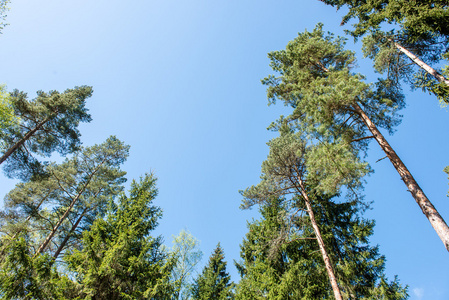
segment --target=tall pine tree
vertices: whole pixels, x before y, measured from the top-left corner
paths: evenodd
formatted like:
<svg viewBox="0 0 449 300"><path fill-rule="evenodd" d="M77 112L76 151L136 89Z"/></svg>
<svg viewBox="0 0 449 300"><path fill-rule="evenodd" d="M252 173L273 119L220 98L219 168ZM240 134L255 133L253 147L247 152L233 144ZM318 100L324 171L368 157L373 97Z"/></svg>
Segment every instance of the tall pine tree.
<svg viewBox="0 0 449 300"><path fill-rule="evenodd" d="M241 247L241 261L237 265L242 277L236 289L236 299L333 299L333 293L328 281L323 261L316 242L310 222L305 214L300 214L290 219L285 198L272 198L260 206L261 219L248 224L248 231ZM364 219L360 216L366 208L355 201L340 203L338 197L316 196L312 203L316 218L331 259L334 264L338 282L344 299L407 299L406 288L401 287L397 280L388 283L384 276L385 258L379 254L378 247L369 246L368 239L373 230L374 222Z"/></svg>
<svg viewBox="0 0 449 300"><path fill-rule="evenodd" d="M379 130L381 127L392 133L394 126L400 122L396 111L404 106L403 96L396 87L381 79L373 85L365 84L363 75L352 73L355 62L354 53L344 49L344 39L323 32L322 25L318 25L312 32L305 31L287 45L286 50L270 52L271 67L280 75L267 77L263 81L268 87L268 98L271 103L280 100L294 109L290 116L283 117L272 127L276 129L286 126L307 133L308 143L317 143L321 146L309 156L309 164L314 164L316 169L321 169L329 175L338 174L346 178L346 155L335 156L335 153L345 152L359 158L364 156L370 139L375 139L390 160L420 208L444 244L445 248L449 251L449 227L424 193L408 169ZM325 157L332 164L322 164ZM317 184L322 185L321 179ZM321 190L329 192L327 188Z"/></svg>
<svg viewBox="0 0 449 300"><path fill-rule="evenodd" d="M55 91L46 92L38 91L35 99L29 101L26 93L15 90L10 94L10 101L19 124L7 127L0 131L1 149L3 153L0 158L0 162L3 166L7 176L20 178L25 181L43 174L43 165L35 155L48 157L55 151L63 155L79 150L80 142L80 135L78 128L79 122L91 122L91 117L85 105L86 99L92 96L92 87L83 86L69 89L62 93Z"/></svg>
<svg viewBox="0 0 449 300"><path fill-rule="evenodd" d="M430 91L436 95L444 105L449 104L449 71L447 63L449 56L448 50L449 34L449 6L447 1L419 0L390 0L368 1L336 0L320 0L337 8L348 7L348 12L343 18L342 25L355 18L354 30L348 32L356 38L365 36L363 41L365 55L373 59L375 69L381 73L385 73L392 84L399 85L399 81L403 80L410 83L412 87ZM383 24L396 24L396 30L384 29ZM443 62L443 69L437 69L441 62Z"/></svg>
<svg viewBox="0 0 449 300"><path fill-rule="evenodd" d="M46 167L47 177L41 180L17 184L15 189L10 192L5 198L5 209L2 213L2 222L0 230L13 240L19 233L24 233L35 250L35 254L47 252L52 254L56 259L65 248L76 246L81 232L91 225L95 218L104 214L108 201L116 196L122 191L126 173L120 169L121 164L125 161L128 155L129 147L113 136L101 144L83 148L60 164L51 164Z"/></svg>

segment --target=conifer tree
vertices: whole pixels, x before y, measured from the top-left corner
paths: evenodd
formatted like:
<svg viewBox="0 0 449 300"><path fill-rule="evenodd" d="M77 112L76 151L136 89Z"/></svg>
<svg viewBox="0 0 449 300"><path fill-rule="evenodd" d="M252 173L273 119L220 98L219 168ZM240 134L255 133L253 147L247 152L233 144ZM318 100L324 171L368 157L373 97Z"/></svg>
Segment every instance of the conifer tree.
<svg viewBox="0 0 449 300"><path fill-rule="evenodd" d="M102 144L80 149L72 158L68 158L61 164L51 164L45 168L48 175L45 179L18 184L5 198L5 210L2 214L3 218L1 231L14 239L18 234L23 232L28 236L28 240L35 249L35 254L46 252L52 253L55 259L65 249L76 245L82 231L90 225L96 217L103 215L108 201L118 195L122 190L126 172L120 170L120 166L126 159L130 148L115 137L111 136Z"/></svg>
<svg viewBox="0 0 449 300"><path fill-rule="evenodd" d="M342 25L353 19L357 19L353 31L348 31L356 38L365 36L363 41L365 55L373 59L375 69L381 73L386 73L388 78L394 84L399 85L400 79L408 82L415 88L421 88L435 94L445 105L449 104L449 70L447 64L449 57L448 49L449 27L449 7L447 1L388 0L372 1L326 0L320 0L323 2L339 8L346 6L349 10L343 18ZM386 31L381 30L383 22L398 25L399 29ZM441 71L430 65L437 65L444 60L444 67ZM413 77L409 76L414 73Z"/></svg>
<svg viewBox="0 0 449 300"><path fill-rule="evenodd" d="M89 230L83 233L82 250L75 250L65 256L70 271L75 272L77 285L81 285L78 297L92 299L170 299L174 292L174 287L170 281L170 276L176 260L162 249L162 237L153 237L149 234L155 229L162 214L161 209L152 203L157 194L157 190L155 185L156 179L152 174L147 174L138 181L133 181L128 196L122 194L117 205L111 201L105 219L100 218L95 221Z"/></svg>
<svg viewBox="0 0 449 300"><path fill-rule="evenodd" d="M315 195L318 190L316 182L327 181L328 190L333 190L338 191L347 178L341 177L333 178L329 181L330 176L328 171L323 171L308 163L310 156L318 146L311 145L307 145L306 140L298 133L282 132L280 137L274 139L269 142L270 152L267 159L262 163L262 170L261 181L258 185L247 188L242 194L244 197L242 208L248 208L256 204L263 204L275 197L286 197L285 201L287 214L286 217L290 219L297 218L301 212L305 212L310 220L310 225L313 230L311 235L317 243L329 282L333 292L335 299L343 299L341 289L338 283L335 271L335 266L330 257L328 251L329 245L326 245L321 232L321 226L315 216L315 212L312 204ZM347 174L353 173L358 174L358 168L363 166L353 156L353 161L347 161ZM346 154L346 159L351 157ZM356 180L359 176L354 176Z"/></svg>
<svg viewBox="0 0 449 300"><path fill-rule="evenodd" d="M270 76L264 79L263 83L269 86L267 91L270 104L280 100L294 109L290 116L283 117L271 128L278 129L285 126L305 132L309 143L322 145L310 155L308 164L316 169L331 175L337 173L345 179L347 163L346 154L338 156L334 154L343 151L357 158L363 157L370 139L375 139L398 172L413 197L441 239L445 247L449 252L449 227L419 186L408 169L378 129L383 128L392 133L394 126L400 122L396 111L404 106L403 96L396 87L381 79L373 85L365 84L363 75L351 73L355 60L354 53L344 49L344 39L323 33L321 24L311 32L304 32L288 44L286 50L269 53L272 68L279 73L280 77ZM322 164L324 158L332 164ZM321 180L317 180L318 187L322 186ZM330 192L325 186L322 192ZM359 172L361 176L367 173Z"/></svg>
<svg viewBox="0 0 449 300"><path fill-rule="evenodd" d="M210 258L208 265L206 265L202 272L196 280L192 288L192 299L211 300L233 299L233 288L234 286L229 275L226 271L226 263L224 260L224 253L219 242L216 248Z"/></svg>
<svg viewBox="0 0 449 300"><path fill-rule="evenodd" d="M43 174L43 165L35 155L48 157L55 151L63 155L76 151L80 145L80 135L78 128L79 122L90 122L91 118L85 107L85 102L92 94L92 87L82 86L71 89L67 89L63 94L53 90L48 93L41 91L37 92L37 97L31 101L27 99L27 94L16 90L11 93L10 100L14 113L18 120L17 126L10 126L0 130L0 137L3 154L0 158L0 164L3 164L7 176L20 178L25 181Z"/></svg>
<svg viewBox="0 0 449 300"><path fill-rule="evenodd" d="M236 264L242 277L236 289L236 299L333 299L333 294L329 285L323 262L309 222L306 215L301 214L294 218L289 218L288 206L283 198L274 197L260 205L261 220L257 220L248 224L248 231L241 247L241 262ZM361 214L366 207L355 201L341 202L335 197L317 196L312 203L325 243L328 247L330 257L335 264L336 274L344 299L405 299L407 295L406 288L401 287L397 279L387 283L384 273L385 258L379 254L377 246L373 247L368 244L368 239L372 232L374 222L362 218Z"/></svg>
<svg viewBox="0 0 449 300"><path fill-rule="evenodd" d="M34 257L29 244L26 240L23 234L12 240L5 242L5 237L0 242L1 247L4 254L4 259L0 259L0 299L62 299L62 294L59 293L58 284L60 280L59 276L53 267L53 261L49 255L42 255L38 257Z"/></svg>

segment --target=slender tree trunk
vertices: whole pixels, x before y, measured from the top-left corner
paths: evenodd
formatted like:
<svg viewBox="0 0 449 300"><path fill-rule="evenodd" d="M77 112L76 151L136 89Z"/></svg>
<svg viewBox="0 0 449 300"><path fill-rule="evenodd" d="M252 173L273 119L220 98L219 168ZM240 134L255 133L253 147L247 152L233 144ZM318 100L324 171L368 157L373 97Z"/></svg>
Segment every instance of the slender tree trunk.
<svg viewBox="0 0 449 300"><path fill-rule="evenodd" d="M449 80L439 73L434 69L425 63L418 57L408 50L396 42L395 42L390 39L391 42L393 42L396 48L403 53L408 57L417 65L428 73L435 77L440 83L443 83L449 86Z"/></svg>
<svg viewBox="0 0 449 300"><path fill-rule="evenodd" d="M361 117L368 128L371 132L382 149L384 151L399 174L410 192L421 209L423 213L428 219L434 229L435 230L445 246L445 247L449 252L449 227L441 216L429 200L402 161L377 128L371 121L359 105L357 104L352 106Z"/></svg>
<svg viewBox="0 0 449 300"><path fill-rule="evenodd" d="M85 208L81 214L63 241L58 248L53 257L56 259L59 255L63 248L67 242L71 235L76 229L84 216L89 209L90 208L89 206ZM92 198L96 198L98 194L102 191L102 188L100 188L95 194Z"/></svg>
<svg viewBox="0 0 449 300"><path fill-rule="evenodd" d="M71 229L62 242L54 254L53 257L56 259L59 255L65 246L68 240L72 234L76 229L87 211L88 211L88 208L85 208L84 210L77 220L73 225Z"/></svg>
<svg viewBox="0 0 449 300"><path fill-rule="evenodd" d="M68 215L75 204L81 195L84 191L84 187L83 190L77 194L75 198L72 201L70 205L61 217L50 233L45 240L40 246L37 251L36 254L42 253L49 243L58 229L59 227Z"/></svg>
<svg viewBox="0 0 449 300"><path fill-rule="evenodd" d="M72 201L70 205L58 222L42 244L41 245L35 255L36 255L43 252L46 247L53 237L59 227L65 219L77 201L84 192L87 187L92 179L92 177L96 174L100 167L102 165L108 160L104 159L92 172L83 186L81 190L75 197Z"/></svg>
<svg viewBox="0 0 449 300"><path fill-rule="evenodd" d="M307 194L305 191L304 186L302 179L298 177L300 188L300 192L304 199L307 209L308 214L310 218L319 246L320 251L322 255L328 275L333 291L336 300L343 300L340 289L338 285L334 271L329 257L326 250L324 242L322 238L320 230L316 222L315 216Z"/></svg>
<svg viewBox="0 0 449 300"><path fill-rule="evenodd" d="M9 156L21 146L25 143L26 139L27 140L41 128L46 123L51 119L49 118L48 118L43 121L39 123L31 130L21 139L6 151L6 152L0 159L0 164L4 162Z"/></svg>

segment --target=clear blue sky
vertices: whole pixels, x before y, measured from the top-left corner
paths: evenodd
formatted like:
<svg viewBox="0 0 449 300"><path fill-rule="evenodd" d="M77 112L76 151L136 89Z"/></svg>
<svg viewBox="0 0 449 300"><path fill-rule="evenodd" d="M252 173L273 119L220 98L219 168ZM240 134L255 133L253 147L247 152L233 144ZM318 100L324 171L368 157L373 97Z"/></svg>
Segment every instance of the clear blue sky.
<svg viewBox="0 0 449 300"><path fill-rule="evenodd" d="M6 83L9 89L25 90L32 98L37 90L62 90L79 85L92 85L95 92L88 105L94 121L81 127L85 146L103 142L110 135L116 135L131 146L130 158L123 167L130 180L152 170L157 174L160 193L155 203L164 209L164 216L157 231L171 246L171 236L186 228L200 241L204 255L202 267L218 242L222 244L233 280L240 280L232 262L239 259L239 245L247 231L246 221L258 216L256 211L239 211L241 198L238 191L258 182L261 164L268 152L266 142L275 135L264 129L286 109L280 105L268 107L265 91L259 80L271 73L267 52L285 48L286 44L306 28L313 29L316 23L323 22L326 29L342 35L344 30L339 26L342 14L316 0L209 1L193 0L137 1L95 0L52 0L34 1L12 0L7 20L10 24L0 37L0 82ZM369 156L376 172L368 178L365 192L367 201L375 201L367 216L377 221L372 241L387 258L387 273L390 279L397 273L402 283L409 285L411 299L449 299L449 255L388 160L373 163L384 155L373 142ZM442 215L449 221L448 179L442 168L449 164L448 149L449 111L440 108L435 97L406 89L408 108L403 111L404 118L395 135L388 139ZM360 72L374 78L370 61L362 59L359 45L348 41L348 47L358 52ZM2 196L14 186L14 181L1 176L0 186Z"/></svg>

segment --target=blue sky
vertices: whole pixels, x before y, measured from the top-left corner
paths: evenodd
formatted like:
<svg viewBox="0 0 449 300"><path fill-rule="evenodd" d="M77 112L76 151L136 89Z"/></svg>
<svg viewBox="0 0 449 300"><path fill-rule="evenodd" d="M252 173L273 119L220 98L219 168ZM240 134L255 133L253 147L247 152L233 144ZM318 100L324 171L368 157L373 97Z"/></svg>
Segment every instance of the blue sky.
<svg viewBox="0 0 449 300"><path fill-rule="evenodd" d="M257 215L257 211L239 211L241 198L238 191L258 182L261 164L268 153L266 142L275 135L265 128L287 109L280 105L268 107L265 91L259 80L271 73L267 52L281 49L300 32L313 29L318 22L324 22L324 29L343 35L343 28L339 26L342 14L316 0L304 1L232 1L171 0L159 1L51 0L35 1L13 0L7 20L10 24L0 37L0 82L6 83L9 89L17 88L28 92L31 98L37 90L63 90L79 85L93 85L95 95L87 102L94 121L81 126L82 138L85 145L103 142L109 135L114 135L131 145L130 157L123 167L131 179L153 170L158 177L159 195L156 202L165 212L156 233L163 235L168 246L181 229L188 229L200 242L204 254L202 267L218 242L223 246L233 280L239 279L232 261L239 258L239 246L246 232L246 222ZM368 178L365 191L366 199L375 203L367 216L376 220L375 234L371 240L387 258L387 273L391 280L397 274L402 283L409 285L410 299L449 299L448 253L404 185L388 160L373 163L384 156L377 144L372 143L368 158L376 172ZM403 112L404 118L396 133L388 139L442 215L449 220L448 179L442 168L449 164L448 149L449 112L439 107L437 100L432 96L405 88L408 106ZM348 40L348 47L358 52L360 72L375 78L370 61L362 58L359 45ZM0 185L3 195L13 187L14 181L1 176Z"/></svg>

